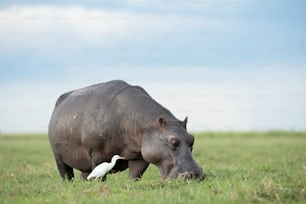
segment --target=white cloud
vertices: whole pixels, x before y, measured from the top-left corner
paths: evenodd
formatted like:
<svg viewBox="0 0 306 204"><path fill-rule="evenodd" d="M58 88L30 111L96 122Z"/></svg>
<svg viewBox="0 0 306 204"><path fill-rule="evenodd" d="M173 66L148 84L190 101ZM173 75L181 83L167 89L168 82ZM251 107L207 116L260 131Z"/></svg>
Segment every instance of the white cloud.
<svg viewBox="0 0 306 204"><path fill-rule="evenodd" d="M119 44L124 40L136 40L138 41L151 39L162 35L180 32L196 31L199 27L209 29L215 29L218 25L219 21L213 21L202 17L190 16L185 16L170 14L147 14L124 11L109 11L97 9L86 8L79 6L55 7L57 6L11 6L0 10L0 41L2 45L12 49L22 47L67 46L73 46L74 44L97 45L105 46Z"/></svg>
<svg viewBox="0 0 306 204"><path fill-rule="evenodd" d="M60 40L64 41L65 38L69 38L69 40L83 40L95 42L98 38L103 43L108 43L107 36L110 35L120 38L126 34L130 22L124 19L132 19L131 13L117 12L116 13L91 9L91 10L76 6L63 8L62 7L46 6L32 6L22 7L16 6L4 9L0 11L1 20L0 24L1 24L0 28L2 41L14 42L17 44L27 44L27 41L34 42L41 39L47 43L48 38L50 41Z"/></svg>

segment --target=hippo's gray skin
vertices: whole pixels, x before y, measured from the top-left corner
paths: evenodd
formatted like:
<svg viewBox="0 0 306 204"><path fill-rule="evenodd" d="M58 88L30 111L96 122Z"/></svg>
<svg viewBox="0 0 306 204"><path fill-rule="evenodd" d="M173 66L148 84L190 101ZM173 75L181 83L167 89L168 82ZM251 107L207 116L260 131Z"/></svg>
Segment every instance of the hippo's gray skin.
<svg viewBox="0 0 306 204"><path fill-rule="evenodd" d="M60 175L64 179L72 180L74 176L73 168L80 170L84 179L98 164L106 161L110 161L113 155L119 154L127 159L119 161L114 168L115 172L129 168L129 178L135 180L139 179L147 168L150 162L159 168L163 179L174 178L182 175L185 178L203 178L203 173L202 168L195 162L192 156L192 149L195 138L186 131L187 117L183 122L177 119L165 108L152 99L145 90L138 86L132 86L123 81L118 80L99 84L73 91L64 94L57 100L56 105L49 124L49 139Z"/></svg>

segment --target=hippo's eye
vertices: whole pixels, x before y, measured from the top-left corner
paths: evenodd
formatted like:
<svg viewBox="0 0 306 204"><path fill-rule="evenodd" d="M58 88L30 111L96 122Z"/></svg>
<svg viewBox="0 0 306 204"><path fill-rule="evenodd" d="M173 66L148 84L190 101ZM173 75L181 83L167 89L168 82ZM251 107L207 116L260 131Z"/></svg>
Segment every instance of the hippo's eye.
<svg viewBox="0 0 306 204"><path fill-rule="evenodd" d="M179 140L174 136L170 136L168 140L169 144L169 146L173 149L177 148L179 146L180 142L180 140Z"/></svg>

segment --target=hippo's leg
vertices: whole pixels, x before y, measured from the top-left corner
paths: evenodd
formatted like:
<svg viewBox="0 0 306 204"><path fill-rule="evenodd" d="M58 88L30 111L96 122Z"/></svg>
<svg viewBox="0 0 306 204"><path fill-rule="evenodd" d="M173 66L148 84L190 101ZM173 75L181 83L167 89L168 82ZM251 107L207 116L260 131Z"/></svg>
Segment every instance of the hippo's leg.
<svg viewBox="0 0 306 204"><path fill-rule="evenodd" d="M64 161L58 156L55 157L55 158L58 170L63 180L64 180L68 179L66 180L72 181L74 177L74 175L73 168L64 163Z"/></svg>
<svg viewBox="0 0 306 204"><path fill-rule="evenodd" d="M129 179L134 180L136 181L140 179L142 175L147 168L149 164L149 163L141 159L142 160L130 160L128 161L129 173Z"/></svg>
<svg viewBox="0 0 306 204"><path fill-rule="evenodd" d="M90 153L91 157L92 170L93 169L98 165L101 164L104 160L103 161L103 156L100 152L95 150L94 148Z"/></svg>

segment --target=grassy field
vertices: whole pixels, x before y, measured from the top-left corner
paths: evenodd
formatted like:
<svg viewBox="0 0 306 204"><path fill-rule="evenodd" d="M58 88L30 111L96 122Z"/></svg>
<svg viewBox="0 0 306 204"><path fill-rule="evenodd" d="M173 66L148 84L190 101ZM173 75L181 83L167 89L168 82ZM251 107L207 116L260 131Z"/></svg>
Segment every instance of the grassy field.
<svg viewBox="0 0 306 204"><path fill-rule="evenodd" d="M241 133L230 132L226 133L219 133L208 132L195 134L196 139L194 149L194 157L205 170L208 175L207 180L201 182L177 180L162 181L157 168L151 165L139 182L127 181L127 170L118 174L109 175L106 182L91 181L87 182L80 180L78 176L73 183L62 182L57 171L52 153L46 135L0 135L0 203L101 203L151 203L185 203L306 203L306 133L291 132Z"/></svg>

